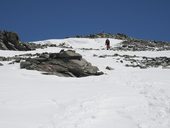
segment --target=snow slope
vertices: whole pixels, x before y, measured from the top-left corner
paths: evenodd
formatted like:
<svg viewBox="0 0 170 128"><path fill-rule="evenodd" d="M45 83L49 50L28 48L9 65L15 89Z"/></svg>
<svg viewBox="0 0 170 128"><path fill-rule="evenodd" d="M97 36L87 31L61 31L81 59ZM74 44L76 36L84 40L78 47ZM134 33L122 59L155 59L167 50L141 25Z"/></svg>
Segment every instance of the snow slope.
<svg viewBox="0 0 170 128"><path fill-rule="evenodd" d="M64 42L68 45L71 46L86 59L94 65L98 66L105 74L101 76L93 76L81 78L66 78L49 75L43 75L37 71L32 71L19 68L19 64L8 65L9 62L0 62L4 64L4 66L0 66L0 128L170 128L170 78L169 80L170 70L166 69L158 68L142 69L125 67L124 64L117 63L116 60L110 57L106 58L100 58L92 56L95 55L112 55L116 53L121 54L144 56L150 56L154 57L159 56L166 56L170 57L170 51L165 51L153 52L149 51L141 52L129 52L102 50L104 47L104 43L105 39L84 39L68 38L70 39L51 40L36 42L37 43L50 43L59 44ZM24 52L16 51L0 51L0 56L12 56L26 53L57 52L61 50L61 48L53 47L43 49L38 49L35 51ZM122 41L113 39L111 42L112 48ZM101 49L99 50L82 50L79 48L86 48ZM105 70L106 66L114 67L114 70Z"/></svg>
<svg viewBox="0 0 170 128"><path fill-rule="evenodd" d="M58 45L62 43L66 43L66 46L72 46L74 48L92 48L97 49L104 48L104 46L106 38L99 38L95 39L85 38L69 38L65 39L53 39L42 41L38 41L33 43L48 44L54 44ZM109 39L110 41L111 46L113 47L117 45L121 42L123 41L121 40L113 39Z"/></svg>

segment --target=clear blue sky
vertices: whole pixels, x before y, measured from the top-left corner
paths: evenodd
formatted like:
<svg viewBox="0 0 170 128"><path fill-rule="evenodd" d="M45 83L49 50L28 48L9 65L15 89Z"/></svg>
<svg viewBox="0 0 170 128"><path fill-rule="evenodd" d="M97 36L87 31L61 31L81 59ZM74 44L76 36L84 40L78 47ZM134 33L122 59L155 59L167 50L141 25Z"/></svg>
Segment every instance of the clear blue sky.
<svg viewBox="0 0 170 128"><path fill-rule="evenodd" d="M102 32L102 31L112 33L124 33L137 38L146 39L170 41L170 0L0 0L0 30L16 31L19 34L22 41L30 41L47 39L54 38L62 38L75 35L82 34L80 35Z"/></svg>

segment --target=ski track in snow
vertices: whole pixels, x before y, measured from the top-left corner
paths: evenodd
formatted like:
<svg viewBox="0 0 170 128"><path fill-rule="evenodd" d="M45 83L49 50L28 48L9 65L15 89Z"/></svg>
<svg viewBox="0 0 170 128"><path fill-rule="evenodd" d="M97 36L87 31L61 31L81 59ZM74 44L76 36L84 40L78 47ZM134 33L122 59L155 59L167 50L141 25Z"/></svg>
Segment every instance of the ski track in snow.
<svg viewBox="0 0 170 128"><path fill-rule="evenodd" d="M114 51L98 50L100 51L92 50L82 50L79 48L103 48L103 43L105 39L80 39L70 38L72 39L56 40L49 40L42 42L36 42L39 43L53 43L58 44L64 42L71 46L85 58L94 65L98 66L101 70L105 72L105 75L97 77L89 77L77 79L75 78L61 78L54 76L45 76L36 71L20 70L18 64L8 65L8 62L1 62L5 65L0 68L0 78L2 78L0 86L0 127L5 128L82 128L157 128L170 128L170 89L169 85L170 81L168 78L170 71L168 70L156 68L142 70L135 68L128 68L123 65L125 64L116 63L116 60L112 58L101 58L93 57L93 54L100 55L106 54L107 55L112 55L116 53L120 54L124 54L146 56L170 56L170 51L156 52L128 52ZM16 54L43 52L49 51L50 52L57 52L61 50L61 48L47 48L29 52L20 52L16 51L14 52L0 51L2 56L12 56ZM111 40L112 46L116 46L121 41L115 40ZM115 68L111 72L105 69L106 65ZM88 43L94 43L91 45Z"/></svg>

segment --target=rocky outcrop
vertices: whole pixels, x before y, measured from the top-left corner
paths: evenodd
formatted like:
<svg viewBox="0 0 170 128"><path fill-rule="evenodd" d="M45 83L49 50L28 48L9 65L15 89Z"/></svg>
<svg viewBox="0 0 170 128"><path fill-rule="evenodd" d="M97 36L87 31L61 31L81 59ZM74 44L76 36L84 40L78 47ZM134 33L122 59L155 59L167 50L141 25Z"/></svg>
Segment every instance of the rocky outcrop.
<svg viewBox="0 0 170 128"><path fill-rule="evenodd" d="M78 35L74 37L78 38L115 38L115 35L114 35L110 33L101 32L101 33L92 34L86 35Z"/></svg>
<svg viewBox="0 0 170 128"><path fill-rule="evenodd" d="M0 31L0 50L12 50L27 51L32 49L27 45L28 44L22 43L19 41L19 36L15 33L14 32Z"/></svg>
<svg viewBox="0 0 170 128"><path fill-rule="evenodd" d="M61 47L56 45L57 44L42 44L30 43L25 44L32 49L30 50L43 49L44 49L48 47ZM61 48L65 48L67 47L63 47Z"/></svg>
<svg viewBox="0 0 170 128"><path fill-rule="evenodd" d="M166 57L154 57L156 58L152 57L143 57L139 59L136 59L128 58L125 60L130 62L130 64L126 64L125 66L130 67L138 67L142 69L154 67L155 68L159 67L166 68L170 68L170 58Z"/></svg>
<svg viewBox="0 0 170 128"><path fill-rule="evenodd" d="M96 38L111 38L116 39L123 40L121 44L120 42L120 45L116 47L110 49L110 50L114 50L131 51L157 51L170 50L170 44L169 42L161 41L149 40L137 39L129 36L123 33L118 33L114 34L102 32L101 33L91 34L83 36L82 35L78 35L75 37L80 38L93 38L91 39Z"/></svg>
<svg viewBox="0 0 170 128"><path fill-rule="evenodd" d="M130 39L131 38L126 35L122 33L117 33L115 34L102 32L100 33L98 33L86 35L78 35L74 37L81 38L113 38L117 39L124 40Z"/></svg>
<svg viewBox="0 0 170 128"><path fill-rule="evenodd" d="M168 57L149 57L132 55L122 55L115 53L117 54L109 55L103 55L97 56L99 55L93 55L94 57L105 58L110 57L116 60L117 63L121 63L125 65L127 67L131 67L135 68L137 67L143 69L150 68L154 68L161 67L165 69L170 69L170 58ZM105 68L109 70L110 67L106 66L108 67Z"/></svg>
<svg viewBox="0 0 170 128"><path fill-rule="evenodd" d="M170 43L158 41L152 41L136 40L125 40L127 41L123 41L119 46L112 49L112 50L116 50L131 51L159 51L170 50Z"/></svg>
<svg viewBox="0 0 170 128"><path fill-rule="evenodd" d="M22 69L24 68L30 70L36 70L41 71L46 73L43 74L51 74L59 76L72 77L81 77L93 75L102 75L103 73L104 72L99 72L99 70L96 66L92 66L91 63L87 62L86 60L82 58L82 56L74 51L70 50L66 51L63 50L59 52L61 53L43 53L34 58L29 58L25 60L26 61L20 63L20 68Z"/></svg>

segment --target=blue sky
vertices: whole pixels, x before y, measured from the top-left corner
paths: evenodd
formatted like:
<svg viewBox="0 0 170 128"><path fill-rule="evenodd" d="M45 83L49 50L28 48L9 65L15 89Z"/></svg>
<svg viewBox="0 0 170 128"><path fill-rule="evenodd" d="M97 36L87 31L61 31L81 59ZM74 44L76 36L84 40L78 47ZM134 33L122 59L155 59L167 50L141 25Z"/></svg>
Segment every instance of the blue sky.
<svg viewBox="0 0 170 128"><path fill-rule="evenodd" d="M56 38L62 38L70 36L78 35L82 35L101 32L118 33L124 33L130 36L142 39L161 40L166 41L170 41L170 0L0 0L0 17L0 30L16 31L19 34L22 41L30 41L47 39Z"/></svg>

